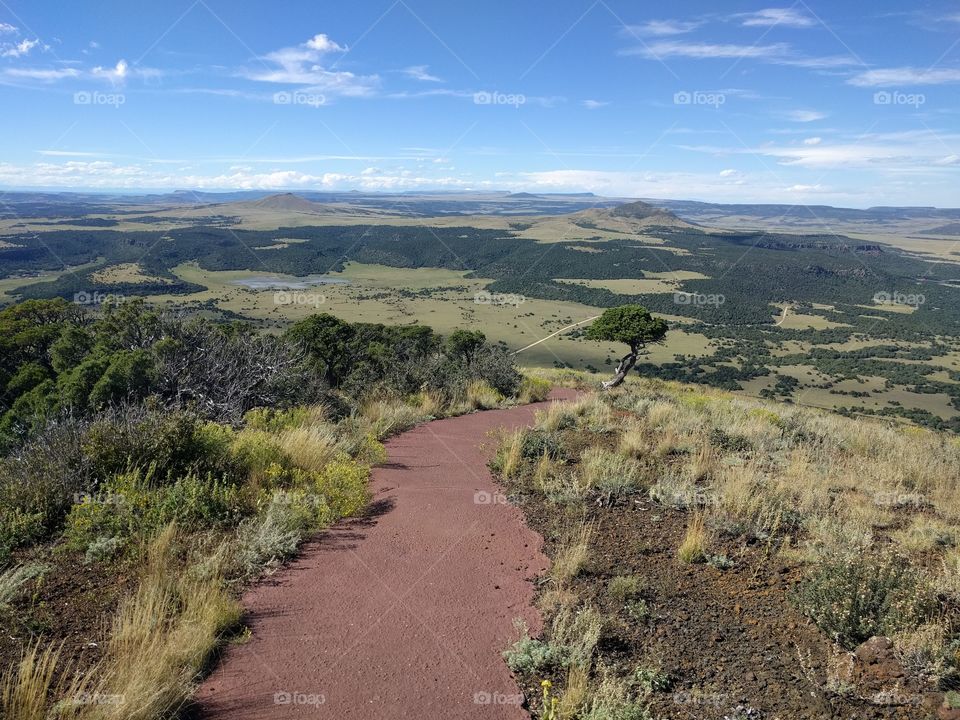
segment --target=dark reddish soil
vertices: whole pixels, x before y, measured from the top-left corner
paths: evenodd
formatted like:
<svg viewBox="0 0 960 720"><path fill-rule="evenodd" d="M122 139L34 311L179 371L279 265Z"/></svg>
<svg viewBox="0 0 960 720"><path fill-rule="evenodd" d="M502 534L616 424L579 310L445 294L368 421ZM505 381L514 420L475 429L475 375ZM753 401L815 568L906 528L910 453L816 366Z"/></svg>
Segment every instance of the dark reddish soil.
<svg viewBox="0 0 960 720"><path fill-rule="evenodd" d="M587 506L586 519L597 523L587 567L571 584L578 595L612 618L597 646L602 659L626 676L638 666L661 666L673 679L672 687L650 695L652 716L661 720L758 720L897 719L934 717L941 696L906 686L886 698L859 686L843 697L824 688L830 664L850 669L853 656L836 652L830 640L789 604L789 593L800 577L800 570L767 558L764 550L733 539L710 551L725 554L737 564L723 571L707 564L681 565L676 558L690 515L629 498L612 507ZM584 507L566 512L536 496L522 496L521 505L531 528L545 537L545 552L552 557L561 541L584 516ZM637 621L606 597L607 580L620 574L643 577L643 597L649 605L650 619ZM521 684L530 699L539 695L539 677L528 677ZM870 698L891 704L875 704L862 698ZM562 688L563 676L552 678Z"/></svg>
<svg viewBox="0 0 960 720"><path fill-rule="evenodd" d="M249 591L243 598L252 635L248 642L227 648L223 661L197 692L198 717L229 720L325 717L341 720L380 718L525 718L518 686L500 657L514 637L513 620L522 616L537 633L541 620L532 606L535 590L532 579L547 568L540 537L527 528L518 509L506 503L485 466L496 444L491 431L531 424L536 405L486 412L432 422L387 441L388 463L374 471L371 483L373 501L367 517L341 523L309 544L298 559Z"/></svg>
<svg viewBox="0 0 960 720"><path fill-rule="evenodd" d="M8 608L0 608L0 670L5 670L13 663L19 662L25 650L40 639L42 647L62 645L58 667L62 672L86 671L101 659L103 645L108 636L111 619L120 600L134 585L137 577L119 565L85 564L82 553L65 552L61 547L44 545L16 553L10 566L39 563L48 566L47 572L24 585L16 600Z"/></svg>

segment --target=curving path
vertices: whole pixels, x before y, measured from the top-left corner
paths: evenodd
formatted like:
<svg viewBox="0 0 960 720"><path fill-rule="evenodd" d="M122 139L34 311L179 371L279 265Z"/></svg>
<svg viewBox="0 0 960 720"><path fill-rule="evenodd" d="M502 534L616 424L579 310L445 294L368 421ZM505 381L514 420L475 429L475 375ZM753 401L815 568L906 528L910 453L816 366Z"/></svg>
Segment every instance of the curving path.
<svg viewBox="0 0 960 720"><path fill-rule="evenodd" d="M399 718L460 720L470 718L526 719L518 689L499 654L516 637L512 619L523 616L536 633L541 621L532 604L534 589L531 579L546 569L549 560L541 553L541 538L526 527L519 511L503 501L486 466L493 444L489 431L528 425L544 403L432 421L387 441L388 463L374 470L371 482L373 501L367 518L342 522L305 547L298 559L244 595L253 637L248 642L229 647L220 666L198 690L199 716L207 720L282 720L307 717L366 720ZM559 390L554 398L571 398L574 392Z"/></svg>

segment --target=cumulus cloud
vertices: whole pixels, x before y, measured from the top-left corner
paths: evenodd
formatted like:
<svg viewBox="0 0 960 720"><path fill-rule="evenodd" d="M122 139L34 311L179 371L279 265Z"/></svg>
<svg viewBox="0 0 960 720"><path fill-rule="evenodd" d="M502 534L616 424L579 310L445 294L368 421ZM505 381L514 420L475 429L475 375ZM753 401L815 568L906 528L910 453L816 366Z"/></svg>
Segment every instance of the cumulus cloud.
<svg viewBox="0 0 960 720"><path fill-rule="evenodd" d="M129 68L127 61L121 58L113 68L104 68L100 66L94 67L92 71L93 76L107 79L115 83L122 83L126 78L128 74Z"/></svg>
<svg viewBox="0 0 960 720"><path fill-rule="evenodd" d="M316 35L305 43L306 47L319 53L340 52L344 52L348 49L331 40L326 34L321 33Z"/></svg>
<svg viewBox="0 0 960 720"><path fill-rule="evenodd" d="M803 140L804 145L812 146L821 144L823 138L819 137L810 137Z"/></svg>
<svg viewBox="0 0 960 720"><path fill-rule="evenodd" d="M0 48L0 57L16 58L25 56L29 54L33 48L37 47L40 43L39 39L24 39L18 43L6 44Z"/></svg>

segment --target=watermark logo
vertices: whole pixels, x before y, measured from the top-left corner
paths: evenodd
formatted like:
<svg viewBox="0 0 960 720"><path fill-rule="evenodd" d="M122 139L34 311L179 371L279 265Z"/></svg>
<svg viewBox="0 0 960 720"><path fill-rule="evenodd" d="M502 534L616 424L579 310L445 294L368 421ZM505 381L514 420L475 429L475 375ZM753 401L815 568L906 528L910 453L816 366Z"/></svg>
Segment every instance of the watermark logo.
<svg viewBox="0 0 960 720"><path fill-rule="evenodd" d="M273 94L273 103L277 105L296 105L314 107L319 107L326 104L326 99L325 95L317 93L308 93L300 91L289 92L285 91L281 91Z"/></svg>
<svg viewBox="0 0 960 720"><path fill-rule="evenodd" d="M78 91L73 94L73 104L78 105L103 106L111 106L117 108L125 104L126 100L125 95L120 93L106 93L98 91Z"/></svg>
<svg viewBox="0 0 960 720"><path fill-rule="evenodd" d="M473 93L473 102L477 105L503 105L518 108L526 103L526 98L524 94L510 93L505 93L497 91L481 91Z"/></svg>
<svg viewBox="0 0 960 720"><path fill-rule="evenodd" d="M926 103L926 98L924 94L920 93L908 93L897 90L891 91L884 90L875 92L873 96L873 102L875 105L894 106L910 106L918 108Z"/></svg>
<svg viewBox="0 0 960 720"><path fill-rule="evenodd" d="M482 490L479 490L474 493L474 503L480 505L510 504L510 499L509 497L498 492L490 492Z"/></svg>
<svg viewBox="0 0 960 720"><path fill-rule="evenodd" d="M274 293L274 304L279 305L309 306L317 308L327 302L327 296L317 293L283 291L283 290Z"/></svg>
<svg viewBox="0 0 960 720"><path fill-rule="evenodd" d="M725 303L725 296L721 294L711 294L693 293L677 291L673 295L673 302L678 305L701 306L719 306Z"/></svg>
<svg viewBox="0 0 960 720"><path fill-rule="evenodd" d="M503 706L510 705L514 705L519 706L523 704L524 698L523 694L509 694L498 692L479 691L473 694L473 703L479 705L499 705Z"/></svg>
<svg viewBox="0 0 960 720"><path fill-rule="evenodd" d="M286 692L283 691L274 693L274 705L281 705L312 706L316 707L325 704L325 696L322 694L297 692Z"/></svg>
<svg viewBox="0 0 960 720"><path fill-rule="evenodd" d="M100 305L108 302L116 304L124 302L126 300L125 296L121 294L109 293L98 291L80 291L74 294L73 299L74 304L81 305Z"/></svg>
<svg viewBox="0 0 960 720"><path fill-rule="evenodd" d="M689 91L684 90L674 93L672 102L676 105L694 105L714 107L715 109L725 104L726 100L725 94L717 92L710 92L697 90Z"/></svg>
<svg viewBox="0 0 960 720"><path fill-rule="evenodd" d="M925 303L926 299L923 294L911 293L905 293L895 290L891 292L887 291L881 291L876 293L873 298L874 303L882 305L893 305L910 307L916 309Z"/></svg>
<svg viewBox="0 0 960 720"><path fill-rule="evenodd" d="M526 302L526 297L520 294L506 293L491 293L485 290L481 290L474 294L474 303L480 305L511 305L516 307Z"/></svg>
<svg viewBox="0 0 960 720"><path fill-rule="evenodd" d="M709 706L719 708L726 704L727 700L727 695L716 693L707 693L694 690L689 691L678 691L672 694L673 703L680 705L686 705Z"/></svg>
<svg viewBox="0 0 960 720"><path fill-rule="evenodd" d="M73 493L73 504L100 505L110 505L121 506L126 504L127 500L123 494L110 492L96 494L84 493Z"/></svg>

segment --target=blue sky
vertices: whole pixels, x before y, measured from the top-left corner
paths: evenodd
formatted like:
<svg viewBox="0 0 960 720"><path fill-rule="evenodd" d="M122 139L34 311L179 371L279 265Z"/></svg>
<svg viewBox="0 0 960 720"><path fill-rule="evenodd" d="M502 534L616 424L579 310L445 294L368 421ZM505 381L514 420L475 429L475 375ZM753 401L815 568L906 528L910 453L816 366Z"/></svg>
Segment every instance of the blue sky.
<svg viewBox="0 0 960 720"><path fill-rule="evenodd" d="M612 0L503 1L397 0L340 2L181 0L159 2L0 0L0 187L138 190L198 189L594 192L607 195L737 202L780 202L863 207L882 204L960 206L960 6L955 3L849 2L713 2L643 3Z"/></svg>

